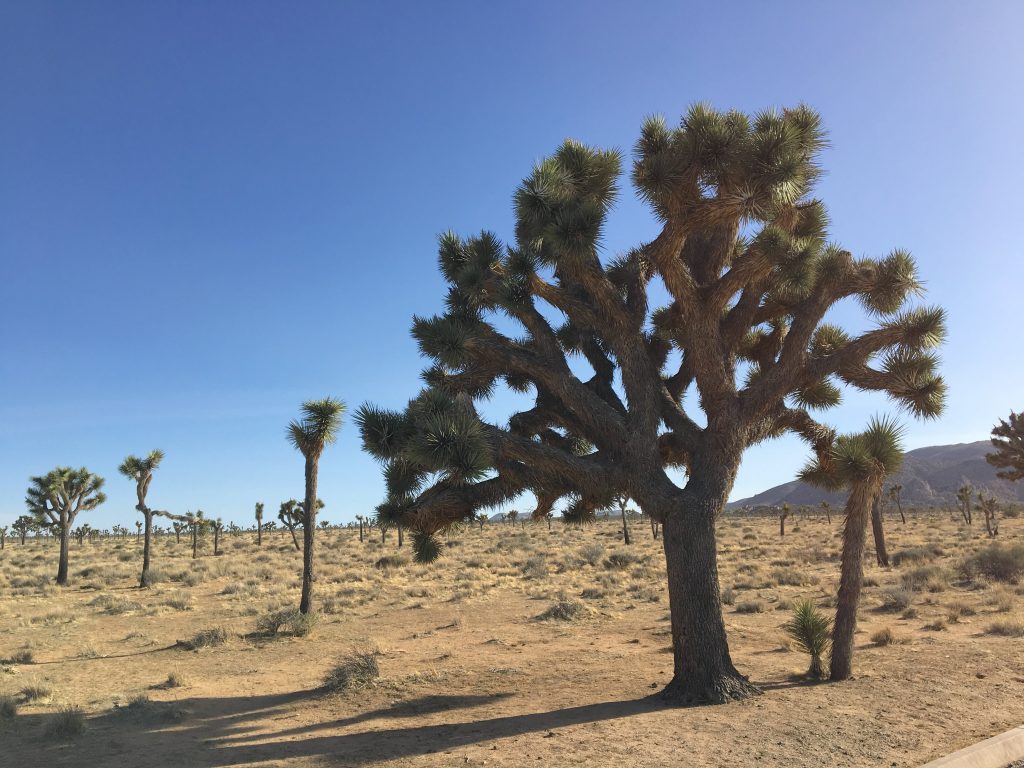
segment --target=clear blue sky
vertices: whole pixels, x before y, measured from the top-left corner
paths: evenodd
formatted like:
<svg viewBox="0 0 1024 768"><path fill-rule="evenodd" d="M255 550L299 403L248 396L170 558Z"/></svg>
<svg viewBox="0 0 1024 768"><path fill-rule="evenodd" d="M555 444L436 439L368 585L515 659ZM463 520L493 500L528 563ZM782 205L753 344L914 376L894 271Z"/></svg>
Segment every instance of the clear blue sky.
<svg viewBox="0 0 1024 768"><path fill-rule="evenodd" d="M446 228L511 236L510 193L534 163L567 136L629 151L644 115L660 111L674 121L693 100L747 110L806 101L821 110L833 137L820 190L833 217L833 236L856 254L878 255L903 246L917 255L932 300L948 307L951 332L943 360L951 391L948 413L940 422L910 425L909 447L984 439L996 418L1024 407L1024 356L1020 352L1022 152L1024 4L1015 2L782 3L477 3L47 2L2 0L0 15L0 525L22 513L27 478L60 464L85 465L108 478L109 502L90 520L95 526L134 521L132 487L115 472L122 457L160 447L168 454L149 494L153 505L249 522L257 499L271 507L302 492L302 459L284 441L284 427L304 398L334 393L354 407L367 400L399 408L416 391L422 362L408 333L411 315L439 310L443 293L435 262L435 236ZM333 523L370 510L380 499L383 481L349 420L321 466L321 492ZM737 498L789 479L806 457L798 441L785 440L748 452L735 491ZM613 252L652 236L649 213L627 193L611 220L606 247ZM878 397L853 397L835 418L839 428L857 428L887 404Z"/></svg>

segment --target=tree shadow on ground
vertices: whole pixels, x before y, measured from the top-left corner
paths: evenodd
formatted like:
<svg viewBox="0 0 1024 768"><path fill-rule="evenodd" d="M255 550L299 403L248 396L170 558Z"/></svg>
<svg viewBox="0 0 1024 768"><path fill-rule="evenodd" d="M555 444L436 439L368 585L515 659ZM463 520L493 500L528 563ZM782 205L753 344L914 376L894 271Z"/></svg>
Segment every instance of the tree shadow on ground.
<svg viewBox="0 0 1024 768"><path fill-rule="evenodd" d="M321 711L338 703L338 709L351 707L351 699L335 699L311 690L261 696L196 698L132 705L89 718L87 731L69 746L46 736L48 715L20 715L23 754L32 754L39 763L53 766L106 765L144 755L152 758L132 765L234 766L313 757L327 764L354 766L437 753L502 738L637 715L667 707L656 695L635 700L602 702L540 712L450 721L438 724L389 726L391 721L463 710L495 703L513 694L463 695L430 695L402 702L397 705L289 728L277 728L281 721L301 717L305 700ZM368 722L368 728L351 729ZM11 757L19 757L17 746Z"/></svg>

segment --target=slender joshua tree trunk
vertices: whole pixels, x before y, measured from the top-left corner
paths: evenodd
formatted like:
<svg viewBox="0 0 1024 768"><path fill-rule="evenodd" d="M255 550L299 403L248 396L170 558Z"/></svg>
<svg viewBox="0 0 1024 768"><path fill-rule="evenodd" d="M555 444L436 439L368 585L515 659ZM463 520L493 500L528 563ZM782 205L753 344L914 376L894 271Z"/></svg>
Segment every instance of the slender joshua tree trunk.
<svg viewBox="0 0 1024 768"><path fill-rule="evenodd" d="M845 680L851 675L852 666L853 642L857 619L857 609L863 582L863 556L865 544L867 523L870 514L876 484L869 483L857 483L852 489L847 503L843 531L843 546L841 560L841 574L833 636L830 670L830 679L834 681Z"/></svg>
<svg viewBox="0 0 1024 768"><path fill-rule="evenodd" d="M318 473L318 455L306 456L305 465L305 487L303 543L303 577L300 610L301 614L307 614L312 610L313 583L315 579L314 568L314 538L316 519L316 512Z"/></svg>
<svg viewBox="0 0 1024 768"><path fill-rule="evenodd" d="M144 519L144 540L143 563L142 571L140 579L140 588L145 588L150 586L151 535L152 531L152 513L148 511L143 511Z"/></svg>
<svg viewBox="0 0 1024 768"><path fill-rule="evenodd" d="M879 489L872 503L871 512L871 517L877 564L883 567L889 567L889 561L886 547L881 505L881 489Z"/></svg>
<svg viewBox="0 0 1024 768"><path fill-rule="evenodd" d="M66 521L65 516L62 515L59 538L59 560L58 571L56 579L56 584L64 586L68 583L69 532L70 523Z"/></svg>

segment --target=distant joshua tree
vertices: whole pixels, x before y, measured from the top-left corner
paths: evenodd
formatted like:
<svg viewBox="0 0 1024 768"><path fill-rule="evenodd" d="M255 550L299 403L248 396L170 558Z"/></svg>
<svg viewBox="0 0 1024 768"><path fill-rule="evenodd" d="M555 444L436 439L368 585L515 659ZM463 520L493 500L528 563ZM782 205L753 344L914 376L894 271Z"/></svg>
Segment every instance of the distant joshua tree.
<svg viewBox="0 0 1024 768"><path fill-rule="evenodd" d="M488 514L481 512L475 515L475 521L479 524L481 531L485 528L484 527L488 521ZM550 527L550 516L549 518L549 529Z"/></svg>
<svg viewBox="0 0 1024 768"><path fill-rule="evenodd" d="M358 523L359 527L359 541L362 542L364 541L364 524L365 516L361 515L356 515L356 519Z"/></svg>
<svg viewBox="0 0 1024 768"><path fill-rule="evenodd" d="M994 537L998 535L998 500L992 495L986 496L980 491L977 496L979 509L983 512L985 518L986 530L990 537Z"/></svg>
<svg viewBox="0 0 1024 768"><path fill-rule="evenodd" d="M885 478L899 468L903 459L902 441L903 429L890 419L873 419L867 430L862 433L837 437L830 455L815 460L801 472L801 480L835 491L850 489L845 511L840 583L833 634L830 677L834 681L848 679L852 670L853 639L856 627L857 609L863 584L863 555L867 526L874 500L880 495Z"/></svg>
<svg viewBox="0 0 1024 768"><path fill-rule="evenodd" d="M300 503L295 498L281 503L278 514L278 518L286 529L290 532L294 546L297 551L301 551L295 532L296 528L303 526L304 515Z"/></svg>
<svg viewBox="0 0 1024 768"><path fill-rule="evenodd" d="M257 502L255 506L255 514L257 534L257 545L262 546L262 537L264 505L262 502Z"/></svg>
<svg viewBox="0 0 1024 768"><path fill-rule="evenodd" d="M1024 412L1020 413L1011 412L1008 420L1000 420L999 424L994 427L991 433L991 442L995 450L986 455L987 462L998 469L997 476L1010 481L1016 481L1024 479Z"/></svg>
<svg viewBox="0 0 1024 768"><path fill-rule="evenodd" d="M219 556L219 538L224 526L221 518L218 518L209 522L209 526L213 530L214 536L214 557Z"/></svg>
<svg viewBox="0 0 1024 768"><path fill-rule="evenodd" d="M896 505L900 515L902 524L906 524L906 519L902 508L901 495L903 488L901 484L895 484L890 487L888 495L890 500L892 500Z"/></svg>
<svg viewBox="0 0 1024 768"><path fill-rule="evenodd" d="M0 550L3 550L5 547L5 542L7 534L9 529L8 526L0 526Z"/></svg>
<svg viewBox="0 0 1024 768"><path fill-rule="evenodd" d="M14 532L19 536L21 545L24 546L27 534L36 530L37 526L34 518L26 515L22 515L17 518L11 526Z"/></svg>
<svg viewBox="0 0 1024 768"><path fill-rule="evenodd" d="M299 612L306 614L311 611L314 579L314 539L318 498L317 493L319 460L326 446L335 443L346 407L342 401L328 397L323 399L307 401L301 407L301 418L290 422L287 433L289 441L303 455L305 462L305 496L303 504L305 515L303 531L303 581Z"/></svg>
<svg viewBox="0 0 1024 768"><path fill-rule="evenodd" d="M172 528L176 537L176 544L180 544L180 535L188 529L188 523L181 521L172 521Z"/></svg>
<svg viewBox="0 0 1024 768"><path fill-rule="evenodd" d="M958 489L956 496L957 505L966 524L970 526L973 522L972 509L973 489L969 484L965 484Z"/></svg>
<svg viewBox="0 0 1024 768"><path fill-rule="evenodd" d="M631 544L630 532L628 527L627 512L627 504L629 500L629 496L625 494L620 493L615 495L615 502L619 509L621 515L624 541L625 546Z"/></svg>
<svg viewBox="0 0 1024 768"><path fill-rule="evenodd" d="M42 476L32 477L26 497L26 504L38 525L51 528L60 538L59 562L56 580L57 585L66 585L68 581L68 541L72 525L79 513L93 510L105 501L106 497L102 490L104 479L90 472L84 467L76 470L69 467L59 467Z"/></svg>
<svg viewBox="0 0 1024 768"><path fill-rule="evenodd" d="M208 524L205 518L203 510L197 510L194 516L186 512L186 520L192 539L192 559L197 559L198 555L198 540L201 534L205 533L206 528Z"/></svg>
<svg viewBox="0 0 1024 768"><path fill-rule="evenodd" d="M822 501L820 505L826 516L828 524L831 525L831 505L826 501Z"/></svg>
<svg viewBox="0 0 1024 768"><path fill-rule="evenodd" d="M783 503L779 513L780 529L780 537L784 537L785 531L785 522L792 512L788 503Z"/></svg>

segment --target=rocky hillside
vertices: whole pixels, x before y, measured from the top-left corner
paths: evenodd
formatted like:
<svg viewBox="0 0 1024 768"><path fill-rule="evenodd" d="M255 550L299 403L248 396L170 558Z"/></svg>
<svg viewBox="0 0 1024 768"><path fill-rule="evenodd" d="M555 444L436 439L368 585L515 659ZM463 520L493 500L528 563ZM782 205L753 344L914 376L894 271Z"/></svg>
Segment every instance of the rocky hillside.
<svg viewBox="0 0 1024 768"><path fill-rule="evenodd" d="M887 481L887 486L900 483L903 487L902 496L904 504L911 504L944 506L947 502L952 504L957 489L965 483L995 495L1005 501L1024 502L1024 482L1010 483L996 478L995 469L985 461L985 454L992 449L988 440L971 443L920 448L907 453L902 470ZM788 502L791 506L806 505L817 505L824 501L839 505L845 502L845 494L832 494L795 480L730 504L730 508L780 505Z"/></svg>

